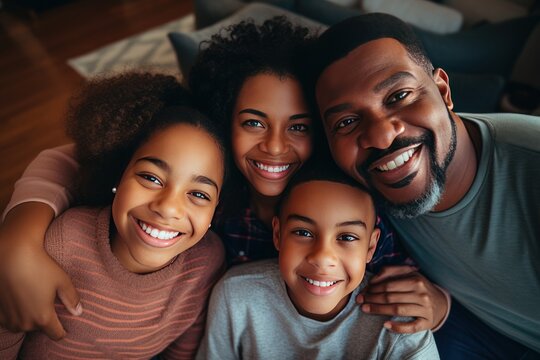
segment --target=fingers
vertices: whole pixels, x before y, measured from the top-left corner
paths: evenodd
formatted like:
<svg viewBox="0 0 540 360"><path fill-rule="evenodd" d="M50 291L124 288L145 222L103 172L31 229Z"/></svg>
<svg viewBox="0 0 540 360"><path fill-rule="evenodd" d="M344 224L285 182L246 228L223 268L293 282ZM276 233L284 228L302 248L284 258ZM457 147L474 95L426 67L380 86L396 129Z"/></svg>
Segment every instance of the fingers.
<svg viewBox="0 0 540 360"><path fill-rule="evenodd" d="M397 277L391 277L379 278L374 281L369 283L362 293L371 293L394 292L414 292L423 293L428 292L428 287L432 285L427 279L417 272L410 272Z"/></svg>
<svg viewBox="0 0 540 360"><path fill-rule="evenodd" d="M419 271L417 267L406 265L401 265L397 266L387 266L383 267L381 271L370 279L370 284L378 283L386 280L390 278L399 277L412 273Z"/></svg>
<svg viewBox="0 0 540 360"><path fill-rule="evenodd" d="M66 333L58 318L57 314L53 311L39 326L39 329L47 335L50 339L55 340L59 340L64 337Z"/></svg>
<svg viewBox="0 0 540 360"><path fill-rule="evenodd" d="M414 320L405 322L401 321L386 321L383 326L393 332L400 333L413 333L430 329L429 323L424 319L419 318Z"/></svg>
<svg viewBox="0 0 540 360"><path fill-rule="evenodd" d="M57 293L60 300L71 314L75 316L79 316L82 314L83 310L79 295L70 279L66 277L59 286Z"/></svg>

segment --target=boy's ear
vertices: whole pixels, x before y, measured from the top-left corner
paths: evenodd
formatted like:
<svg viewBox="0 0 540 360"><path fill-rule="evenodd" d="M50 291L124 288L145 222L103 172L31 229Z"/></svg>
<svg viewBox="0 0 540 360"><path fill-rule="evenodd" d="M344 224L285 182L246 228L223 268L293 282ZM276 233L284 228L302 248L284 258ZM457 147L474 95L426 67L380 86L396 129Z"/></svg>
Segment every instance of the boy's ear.
<svg viewBox="0 0 540 360"><path fill-rule="evenodd" d="M376 249L377 244L380 236L380 232L381 232L379 228L374 228L374 229L370 237L370 238L367 255L366 259L366 263L368 263L371 261Z"/></svg>
<svg viewBox="0 0 540 360"><path fill-rule="evenodd" d="M433 79L438 88L441 95L449 111L453 109L453 102L451 97L451 93L448 74L441 68L434 69Z"/></svg>
<svg viewBox="0 0 540 360"><path fill-rule="evenodd" d="M280 224L279 220L277 216L274 216L272 220L273 238L274 245L277 251L281 250L280 249Z"/></svg>

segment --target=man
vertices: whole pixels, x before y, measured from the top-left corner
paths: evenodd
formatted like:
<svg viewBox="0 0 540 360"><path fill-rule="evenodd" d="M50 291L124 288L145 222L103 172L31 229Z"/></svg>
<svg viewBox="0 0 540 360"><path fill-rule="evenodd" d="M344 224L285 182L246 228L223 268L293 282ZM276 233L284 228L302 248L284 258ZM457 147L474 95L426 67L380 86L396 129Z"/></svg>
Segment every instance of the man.
<svg viewBox="0 0 540 360"><path fill-rule="evenodd" d="M524 115L504 114L478 115L454 113L448 76L442 69L434 69L411 29L397 18L383 14L370 14L344 20L323 33L316 47L313 75L316 98L332 155L339 166L357 181L366 183L375 191L406 246L424 274L449 291L455 300L448 321L435 335L442 358L503 358L540 357L540 234L540 164L540 119ZM389 290L393 280L386 282Z"/></svg>

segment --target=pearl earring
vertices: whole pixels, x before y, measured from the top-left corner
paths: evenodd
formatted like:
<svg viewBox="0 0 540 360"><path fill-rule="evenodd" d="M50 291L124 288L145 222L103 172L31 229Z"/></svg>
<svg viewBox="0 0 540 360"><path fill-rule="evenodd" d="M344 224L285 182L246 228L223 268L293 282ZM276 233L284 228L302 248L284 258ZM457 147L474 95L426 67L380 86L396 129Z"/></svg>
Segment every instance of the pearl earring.
<svg viewBox="0 0 540 360"><path fill-rule="evenodd" d="M212 225L213 224L209 224L208 228L210 228Z"/></svg>
<svg viewBox="0 0 540 360"><path fill-rule="evenodd" d="M112 188L112 193L115 194L116 194L117 190L117 188L115 187Z"/></svg>

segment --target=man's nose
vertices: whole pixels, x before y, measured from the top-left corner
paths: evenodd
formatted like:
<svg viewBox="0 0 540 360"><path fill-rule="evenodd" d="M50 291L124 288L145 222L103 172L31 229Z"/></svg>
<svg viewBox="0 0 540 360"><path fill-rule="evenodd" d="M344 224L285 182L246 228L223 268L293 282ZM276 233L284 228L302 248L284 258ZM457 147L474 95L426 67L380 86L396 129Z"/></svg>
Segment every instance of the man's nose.
<svg viewBox="0 0 540 360"><path fill-rule="evenodd" d="M379 149L387 149L399 135L403 133L405 129L404 123L398 119L381 115L373 114L368 118L364 118L363 128L358 139L358 145L364 149L374 148Z"/></svg>

